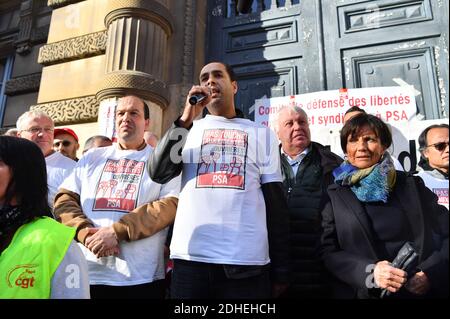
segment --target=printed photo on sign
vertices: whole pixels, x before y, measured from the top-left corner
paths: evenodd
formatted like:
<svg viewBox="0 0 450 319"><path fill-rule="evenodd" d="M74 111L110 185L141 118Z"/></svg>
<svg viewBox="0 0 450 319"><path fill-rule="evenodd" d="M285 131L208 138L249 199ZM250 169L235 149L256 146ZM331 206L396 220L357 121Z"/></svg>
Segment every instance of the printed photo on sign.
<svg viewBox="0 0 450 319"><path fill-rule="evenodd" d="M447 188L433 188L433 192L438 196L438 203L442 205L449 205L449 189Z"/></svg>
<svg viewBox="0 0 450 319"><path fill-rule="evenodd" d="M116 160L108 159L104 168L103 169L100 180L97 186L93 210L98 211L106 210L111 211L115 211L128 212L136 208L138 194L140 182L145 169L145 162L126 159Z"/></svg>
<svg viewBox="0 0 450 319"><path fill-rule="evenodd" d="M240 130L218 129L205 130L203 135L199 162L197 167L196 184L196 188L224 188L245 189L245 172L248 141L248 134Z"/></svg>

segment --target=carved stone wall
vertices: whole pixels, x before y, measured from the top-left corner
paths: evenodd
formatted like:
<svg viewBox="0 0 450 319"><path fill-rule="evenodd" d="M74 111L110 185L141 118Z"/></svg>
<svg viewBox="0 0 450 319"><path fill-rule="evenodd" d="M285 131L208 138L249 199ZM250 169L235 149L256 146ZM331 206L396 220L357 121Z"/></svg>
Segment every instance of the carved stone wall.
<svg viewBox="0 0 450 319"><path fill-rule="evenodd" d="M42 21L48 21L47 18L51 13L51 11L42 0L23 0L15 2L20 3L19 19L17 21L17 32L14 36L14 40L13 44L17 53L24 55L28 54L33 46L34 44L45 42L48 32L48 24L42 25ZM0 13L2 9L0 6ZM11 22L7 22L8 25Z"/></svg>
<svg viewBox="0 0 450 319"><path fill-rule="evenodd" d="M105 18L105 24L108 29L108 39L106 53L106 74L102 84L97 94L99 100L127 94L135 94L158 104L163 109L169 104L169 97L167 83L167 53L168 39L173 31L173 19L168 9L158 1L152 0L110 0L108 4L108 13Z"/></svg>
<svg viewBox="0 0 450 319"><path fill-rule="evenodd" d="M41 73L35 73L37 74L32 74L15 78L7 81L5 90L5 94L11 96L24 93L33 92L37 92L39 89L40 81L41 77Z"/></svg>
<svg viewBox="0 0 450 319"><path fill-rule="evenodd" d="M30 110L41 110L47 113L54 121L56 126L63 125L67 125L80 123L97 121L99 104L95 96L88 96L79 98L64 100L31 106Z"/></svg>
<svg viewBox="0 0 450 319"><path fill-rule="evenodd" d="M17 38L15 42L16 52L20 54L25 54L29 52L31 47L31 32L33 24L33 1L28 0L21 3L21 8L19 26L19 33L17 34Z"/></svg>
<svg viewBox="0 0 450 319"><path fill-rule="evenodd" d="M47 5L50 7L56 8L79 2L83 1L85 0L48 0Z"/></svg>
<svg viewBox="0 0 450 319"><path fill-rule="evenodd" d="M132 94L137 95L147 100L153 101L160 105L161 108L165 108L168 103L168 90L166 84L160 81L156 80L148 74L140 72L114 72L106 75L97 95L97 99L100 100L115 96L122 96L128 94Z"/></svg>
<svg viewBox="0 0 450 319"><path fill-rule="evenodd" d="M31 36L31 41L34 43L42 43L46 41L48 35L49 29L49 25L46 25L41 27L32 29Z"/></svg>
<svg viewBox="0 0 450 319"><path fill-rule="evenodd" d="M120 18L127 17L141 18L153 22L162 28L169 37L173 31L173 18L168 8L158 1L152 0L109 0L108 4L110 13L106 16L105 21L106 26L110 25L112 21Z"/></svg>
<svg viewBox="0 0 450 319"><path fill-rule="evenodd" d="M38 63L45 65L55 64L69 61L97 55L104 54L106 49L107 37L108 39L107 31L104 31L91 34L54 43L48 44L40 48Z"/></svg>
<svg viewBox="0 0 450 319"><path fill-rule="evenodd" d="M185 100L190 89L193 83L194 69L194 47L195 37L194 39L195 22L194 13L193 15L194 5L193 0L185 0L185 12L184 35L184 50L182 70L183 74L182 80L183 82L183 86L181 99L179 105L183 105L183 101Z"/></svg>

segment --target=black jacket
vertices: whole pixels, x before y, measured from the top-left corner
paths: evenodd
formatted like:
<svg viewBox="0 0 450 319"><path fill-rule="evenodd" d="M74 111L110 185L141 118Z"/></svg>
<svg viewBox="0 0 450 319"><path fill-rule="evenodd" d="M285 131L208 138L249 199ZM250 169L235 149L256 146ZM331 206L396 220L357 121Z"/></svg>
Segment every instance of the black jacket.
<svg viewBox="0 0 450 319"><path fill-rule="evenodd" d="M289 233L289 223L286 199L282 187L282 183L267 183L261 185L266 207L268 236L269 246L269 253L271 260L271 273L273 281L279 283L287 283L289 279L289 253L288 249ZM177 123L177 119L158 144L156 148L149 159L148 167L150 176L154 182L164 184L181 173L183 168L183 163L181 157L181 153L188 137L189 129L181 128ZM237 274L241 278L253 275L258 273L258 269L263 270L267 267L255 266L224 265L226 274Z"/></svg>
<svg viewBox="0 0 450 319"><path fill-rule="evenodd" d="M321 228L321 211L328 200L327 187L335 181L331 172L343 162L341 158L318 143L312 142L310 150L301 163L295 176L285 155L282 155L283 186L287 194L290 224L290 268L291 274L290 287L286 298L323 298L330 297L329 277L318 255L318 249L320 244Z"/></svg>
<svg viewBox="0 0 450 319"><path fill-rule="evenodd" d="M368 216L363 205L356 197L349 187L344 187L334 184L328 188L330 200L322 212L323 220L323 229L321 253L326 267L337 279L335 287L335 298L367 298L378 297L380 289L372 288L369 282L373 266L381 259L377 256L374 239ZM436 195L428 189L420 178L408 175L406 173L397 171L397 181L393 191L399 200L408 220L415 246L420 256L418 268L425 272L431 284L431 291L430 296L448 296L448 265L449 249L448 245L449 223L449 214L445 207L438 205Z"/></svg>

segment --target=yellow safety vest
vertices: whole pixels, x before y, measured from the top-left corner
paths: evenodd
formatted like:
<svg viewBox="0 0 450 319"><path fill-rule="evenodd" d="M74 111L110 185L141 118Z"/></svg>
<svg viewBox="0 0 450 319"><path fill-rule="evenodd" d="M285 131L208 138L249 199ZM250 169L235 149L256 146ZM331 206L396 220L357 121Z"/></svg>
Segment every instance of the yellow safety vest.
<svg viewBox="0 0 450 319"><path fill-rule="evenodd" d="M49 298L51 290L51 280L55 272L62 261L66 253L75 234L75 229L61 224L51 218L43 217L21 226L16 232L9 246L0 254L0 298L39 299Z"/></svg>

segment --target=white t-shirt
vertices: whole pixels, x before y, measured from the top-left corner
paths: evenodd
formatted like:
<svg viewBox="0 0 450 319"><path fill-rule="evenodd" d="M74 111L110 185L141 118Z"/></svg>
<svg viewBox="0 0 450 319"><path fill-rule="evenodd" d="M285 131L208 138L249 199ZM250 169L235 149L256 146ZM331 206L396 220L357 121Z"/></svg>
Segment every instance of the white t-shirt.
<svg viewBox="0 0 450 319"><path fill-rule="evenodd" d="M264 265L270 262L268 248L265 204L261 184L282 181L278 146L278 142L272 131L249 120L237 118L231 119L208 115L204 119L195 121L189 133L182 154L183 165L181 190L171 245L171 258L218 264L253 265Z"/></svg>
<svg viewBox="0 0 450 319"><path fill-rule="evenodd" d="M119 150L116 144L108 147L98 148L86 153L78 162L73 172L61 187L79 194L83 211L96 227L108 227L119 220L125 214L139 206L160 199L170 197L178 197L180 184L180 178L178 177L163 185L154 182L150 179L145 166L152 149L148 144L142 151L130 150ZM101 284L117 286L139 285L161 279L165 277L164 266L163 249L167 234L167 228L150 237L135 241L120 243L120 253L118 257L113 256L98 258L84 246L79 244L88 262L90 284Z"/></svg>
<svg viewBox="0 0 450 319"><path fill-rule="evenodd" d="M422 178L427 188L433 191L438 197L438 204L445 206L449 210L449 181L445 179L440 179L434 176L428 171L421 171L415 175Z"/></svg>
<svg viewBox="0 0 450 319"><path fill-rule="evenodd" d="M50 207L53 207L54 198L57 193L60 186L64 181L72 172L76 164L76 162L58 152L55 152L45 158L47 171L48 195L48 200Z"/></svg>
<svg viewBox="0 0 450 319"><path fill-rule="evenodd" d="M59 265L52 278L51 283L51 299L90 299L90 292L88 271L86 261L82 252L75 241L73 239L62 261Z"/></svg>

